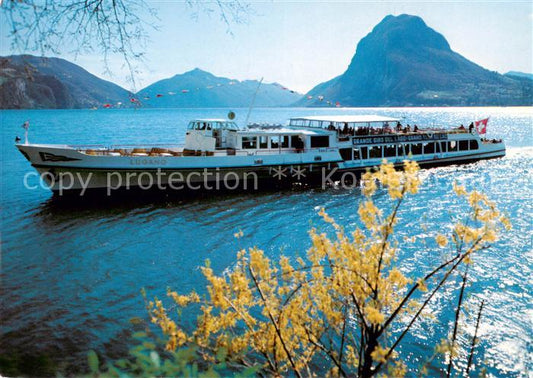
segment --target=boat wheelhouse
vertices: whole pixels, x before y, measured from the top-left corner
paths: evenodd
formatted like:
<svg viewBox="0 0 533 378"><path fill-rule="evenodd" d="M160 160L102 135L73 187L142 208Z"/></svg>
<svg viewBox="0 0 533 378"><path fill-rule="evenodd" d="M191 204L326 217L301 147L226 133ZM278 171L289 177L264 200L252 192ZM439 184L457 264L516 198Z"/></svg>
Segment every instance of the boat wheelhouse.
<svg viewBox="0 0 533 378"><path fill-rule="evenodd" d="M236 182L239 188L247 189L274 184L281 185L302 182L324 184L324 178L332 179L348 172L355 175L380 165L384 159L399 166L407 159L415 160L423 167L464 163L505 156L505 145L500 141L482 139L473 128L424 128L403 126L398 118L370 115L344 115L340 116L315 116L291 118L287 124L251 124L241 130L234 121L219 119L199 119L191 121L187 127L184 145L128 146L73 146L69 145L17 144L18 148L48 183L54 192L83 191L96 188L104 189L135 188L145 189L155 187L165 189L223 189L222 184L230 190Z"/></svg>

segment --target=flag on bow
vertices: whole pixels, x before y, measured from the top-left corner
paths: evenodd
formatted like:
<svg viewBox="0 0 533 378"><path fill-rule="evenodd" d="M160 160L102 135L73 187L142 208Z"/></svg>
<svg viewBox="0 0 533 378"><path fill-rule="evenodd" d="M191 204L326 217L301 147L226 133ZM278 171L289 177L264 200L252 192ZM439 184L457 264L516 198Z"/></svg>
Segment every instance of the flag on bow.
<svg viewBox="0 0 533 378"><path fill-rule="evenodd" d="M487 125L489 118L488 118L478 121L475 122L475 126L478 133L479 134L486 134Z"/></svg>

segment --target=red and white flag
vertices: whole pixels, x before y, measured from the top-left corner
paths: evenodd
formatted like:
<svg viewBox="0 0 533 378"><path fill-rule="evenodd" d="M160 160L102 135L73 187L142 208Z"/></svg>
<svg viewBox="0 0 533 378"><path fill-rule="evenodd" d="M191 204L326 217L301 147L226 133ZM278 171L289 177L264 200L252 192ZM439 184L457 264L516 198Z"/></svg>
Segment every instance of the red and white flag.
<svg viewBox="0 0 533 378"><path fill-rule="evenodd" d="M475 122L475 126L478 133L479 134L486 134L487 125L489 118L488 118L478 121Z"/></svg>

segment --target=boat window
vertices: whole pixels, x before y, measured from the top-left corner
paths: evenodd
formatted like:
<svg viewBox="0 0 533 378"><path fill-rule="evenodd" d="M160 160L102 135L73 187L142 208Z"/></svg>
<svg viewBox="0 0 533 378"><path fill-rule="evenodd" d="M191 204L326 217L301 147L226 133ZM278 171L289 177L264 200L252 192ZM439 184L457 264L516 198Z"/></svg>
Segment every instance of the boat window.
<svg viewBox="0 0 533 378"><path fill-rule="evenodd" d="M475 150L479 149L479 146L477 140L470 140L470 150Z"/></svg>
<svg viewBox="0 0 533 378"><path fill-rule="evenodd" d="M311 136L311 148L329 147L329 136Z"/></svg>
<svg viewBox="0 0 533 378"><path fill-rule="evenodd" d="M416 143L418 144L412 144L411 147L411 153L414 155L418 154L422 154L422 144L420 143Z"/></svg>
<svg viewBox="0 0 533 378"><path fill-rule="evenodd" d="M305 121L306 120L295 119L291 119L290 121L290 125L293 126L306 126Z"/></svg>
<svg viewBox="0 0 533 378"><path fill-rule="evenodd" d="M443 153L447 152L447 144L449 143L445 142L440 142L441 152L443 152Z"/></svg>
<svg viewBox="0 0 533 378"><path fill-rule="evenodd" d="M291 136L291 147L297 149L303 149L304 147L303 137L299 135L295 135Z"/></svg>
<svg viewBox="0 0 533 378"><path fill-rule="evenodd" d="M435 153L435 143L431 142L429 143L424 143L424 148L423 153L426 154L431 154Z"/></svg>
<svg viewBox="0 0 533 378"><path fill-rule="evenodd" d="M448 144L448 152L458 151L457 150L457 145L456 141L449 141Z"/></svg>
<svg viewBox="0 0 533 378"><path fill-rule="evenodd" d="M345 160L352 160L352 148L341 148L343 149L339 149L340 154L342 159Z"/></svg>
<svg viewBox="0 0 533 378"><path fill-rule="evenodd" d="M395 157L396 155L396 145L386 145L384 149L384 156L387 157Z"/></svg>
<svg viewBox="0 0 533 378"><path fill-rule="evenodd" d="M281 138L281 147L284 148L288 148L289 146L289 136L287 135L282 135Z"/></svg>
<svg viewBox="0 0 533 378"><path fill-rule="evenodd" d="M382 158L382 147L380 146L374 146L369 148L369 157L372 158Z"/></svg>
<svg viewBox="0 0 533 378"><path fill-rule="evenodd" d="M188 126L187 127L188 130L193 130L195 127L195 123L193 122L189 122Z"/></svg>
<svg viewBox="0 0 533 378"><path fill-rule="evenodd" d="M463 141L459 141L459 150L461 151L468 150L469 145L469 141L467 140L461 140Z"/></svg>
<svg viewBox="0 0 533 378"><path fill-rule="evenodd" d="M260 136L259 139L259 148L263 149L267 149L268 147L268 137L266 136Z"/></svg>
<svg viewBox="0 0 533 378"><path fill-rule="evenodd" d="M257 137L253 136L254 137L242 137L242 148L245 149L256 149L257 147Z"/></svg>
<svg viewBox="0 0 533 378"><path fill-rule="evenodd" d="M440 142L436 142L435 145L435 153L439 153L443 152L441 150L441 144Z"/></svg>
<svg viewBox="0 0 533 378"><path fill-rule="evenodd" d="M229 130L235 130L235 131L239 130L238 126L233 122L217 122L216 127L219 128Z"/></svg>
<svg viewBox="0 0 533 378"><path fill-rule="evenodd" d="M353 158L354 160L358 160L362 158L361 157L360 150L358 148L354 148L353 151Z"/></svg>
<svg viewBox="0 0 533 378"><path fill-rule="evenodd" d="M279 136L272 136L270 137L271 143L271 148L278 148L279 146Z"/></svg>
<svg viewBox="0 0 533 378"><path fill-rule="evenodd" d="M368 157L368 148L366 147L361 147L361 158L363 159L367 159Z"/></svg>

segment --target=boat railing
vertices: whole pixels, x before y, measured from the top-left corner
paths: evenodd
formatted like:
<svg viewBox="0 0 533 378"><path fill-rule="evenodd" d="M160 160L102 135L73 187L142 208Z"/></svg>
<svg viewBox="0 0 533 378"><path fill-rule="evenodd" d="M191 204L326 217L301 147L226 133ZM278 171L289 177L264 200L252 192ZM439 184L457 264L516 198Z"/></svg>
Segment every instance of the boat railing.
<svg viewBox="0 0 533 378"><path fill-rule="evenodd" d="M268 155L291 154L301 153L316 152L316 153L333 152L338 151L338 148L324 148L314 148L302 149L292 148L270 149L244 150L236 150L234 155L241 156L253 156ZM216 150L215 155L219 152L223 155L227 155L227 150L217 151ZM233 151L230 153L233 154Z"/></svg>
<svg viewBox="0 0 533 378"><path fill-rule="evenodd" d="M76 150L86 155L109 156L127 156L131 157L154 156L164 157L199 156L267 156L285 154L296 154L313 152L318 153L334 152L338 150L337 148L326 147L302 149L296 148L263 149L249 150L224 149L212 151L190 150L185 150L181 147L174 145L157 144L156 147L149 147L145 144L141 145L122 145L118 146L86 145L79 145L75 146Z"/></svg>
<svg viewBox="0 0 533 378"><path fill-rule="evenodd" d="M351 136L360 137L373 137L387 135L416 135L432 133L459 134L469 133L468 129L455 129L433 128L425 128L423 129L419 129L416 131L413 130L409 131L398 131L394 130L386 131L380 129L376 129L372 132L364 133L365 134L360 133L348 134L340 132L339 137L347 137Z"/></svg>
<svg viewBox="0 0 533 378"><path fill-rule="evenodd" d="M104 149L108 148L107 146L100 144L80 144L72 145L74 144L69 144L68 147L78 150L82 150L90 148Z"/></svg>
<svg viewBox="0 0 533 378"><path fill-rule="evenodd" d="M145 143L141 144L127 144L113 145L91 144L69 144L68 146L72 148L77 150L92 149L110 150L117 149L121 149L144 148L155 148L159 147L174 148L182 148L183 146L178 145L174 143L171 144L167 143Z"/></svg>
<svg viewBox="0 0 533 378"><path fill-rule="evenodd" d="M179 145L175 143L154 143L148 144L145 143L141 144L130 144L110 145L109 147L110 149L114 149L135 148L162 148L160 147L169 148L183 148L183 145Z"/></svg>

